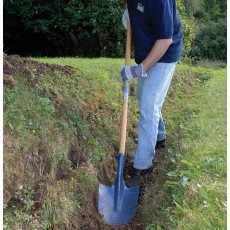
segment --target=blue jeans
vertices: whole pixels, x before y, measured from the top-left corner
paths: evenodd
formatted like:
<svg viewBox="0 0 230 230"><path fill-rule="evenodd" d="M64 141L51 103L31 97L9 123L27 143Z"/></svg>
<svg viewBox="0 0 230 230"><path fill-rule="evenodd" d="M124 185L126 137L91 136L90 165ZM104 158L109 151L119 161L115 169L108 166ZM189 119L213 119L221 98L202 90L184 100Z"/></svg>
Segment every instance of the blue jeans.
<svg viewBox="0 0 230 230"><path fill-rule="evenodd" d="M152 165L152 161L154 157L155 153L155 149L156 141L159 141L165 139L166 135L165 127L161 112L161 109L171 82L176 65L176 63L156 63L152 68L147 71L147 77L138 77L137 93L137 97L139 106L140 114L138 125L138 144L134 159L134 168L139 169L146 169Z"/></svg>

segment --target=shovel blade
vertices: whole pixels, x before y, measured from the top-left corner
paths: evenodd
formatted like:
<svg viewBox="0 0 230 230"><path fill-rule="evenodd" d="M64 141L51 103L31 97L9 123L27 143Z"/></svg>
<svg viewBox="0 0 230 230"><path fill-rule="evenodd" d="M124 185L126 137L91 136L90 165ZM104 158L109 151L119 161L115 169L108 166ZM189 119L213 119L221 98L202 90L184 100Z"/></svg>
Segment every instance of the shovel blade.
<svg viewBox="0 0 230 230"><path fill-rule="evenodd" d="M120 154L118 164L118 175L116 180L113 186L106 186L99 183L99 191L98 210L100 214L104 216L105 222L111 225L117 225L124 224L128 223L135 214L139 193L140 186L129 188L126 186L123 177L123 172L124 158L122 154Z"/></svg>
<svg viewBox="0 0 230 230"><path fill-rule="evenodd" d="M104 218L105 222L111 225L116 225L125 224L129 222L134 215L136 210L137 203L139 194L139 187L127 188L129 187L124 186L123 191L119 194L121 195L116 194L116 190L115 185L110 187L100 184L99 187L99 203L98 207L99 211L100 214L104 215Z"/></svg>

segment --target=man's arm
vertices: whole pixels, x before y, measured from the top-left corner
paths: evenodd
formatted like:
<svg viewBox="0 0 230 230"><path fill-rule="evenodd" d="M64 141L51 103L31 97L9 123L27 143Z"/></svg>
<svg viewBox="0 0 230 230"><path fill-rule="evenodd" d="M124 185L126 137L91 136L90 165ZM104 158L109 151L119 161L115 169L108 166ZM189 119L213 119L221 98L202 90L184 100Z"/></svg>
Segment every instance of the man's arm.
<svg viewBox="0 0 230 230"><path fill-rule="evenodd" d="M145 58L141 64L134 66L124 66L121 71L121 81L123 82L133 79L131 78L141 77L139 76L145 77L147 76L146 71L149 69L158 62L165 53L171 44L172 43L172 39L170 38L168 39L160 39L155 42L150 52L146 58Z"/></svg>
<svg viewBox="0 0 230 230"><path fill-rule="evenodd" d="M160 60L160 59L165 53L171 44L172 43L172 39L170 38L168 39L160 39L155 42L150 52L147 57L143 60L142 65L143 63L144 72L145 72L149 69Z"/></svg>

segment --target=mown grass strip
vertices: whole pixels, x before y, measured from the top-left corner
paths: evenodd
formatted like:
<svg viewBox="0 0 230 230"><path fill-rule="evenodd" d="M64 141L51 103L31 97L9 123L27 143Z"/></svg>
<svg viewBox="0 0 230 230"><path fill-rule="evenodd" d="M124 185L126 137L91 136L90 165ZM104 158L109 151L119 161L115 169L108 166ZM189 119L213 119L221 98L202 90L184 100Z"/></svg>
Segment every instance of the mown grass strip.
<svg viewBox="0 0 230 230"><path fill-rule="evenodd" d="M226 131L227 106L226 89L226 69L218 70L210 70L202 68L193 68L193 70L199 74L205 73L210 79L199 87L195 88L190 96L185 95L181 102L183 107L178 119L178 133L173 141L171 150L173 154L170 154L175 162L175 168L167 175L173 179L166 182L165 186L171 194L168 194L172 199L175 205L175 209L170 209L169 216L172 229L226 229L226 173L227 148Z"/></svg>

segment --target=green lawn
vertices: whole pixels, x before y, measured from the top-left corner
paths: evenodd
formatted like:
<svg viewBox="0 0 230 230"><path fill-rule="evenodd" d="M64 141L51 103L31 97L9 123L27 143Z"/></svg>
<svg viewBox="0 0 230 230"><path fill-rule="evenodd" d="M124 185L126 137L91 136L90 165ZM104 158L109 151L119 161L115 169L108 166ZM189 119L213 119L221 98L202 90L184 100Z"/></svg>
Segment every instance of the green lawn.
<svg viewBox="0 0 230 230"><path fill-rule="evenodd" d="M222 70L210 70L199 68L194 68L196 72L206 71L211 78L199 88L195 90L188 100L184 100L184 108L183 119L181 123L180 144L177 149L180 154L178 167L176 171L180 176L186 186L184 195L178 199L174 199L176 206L173 216L173 220L176 224L178 229L226 229L226 211L227 205L226 201L227 155L227 128L227 96L226 69Z"/></svg>

